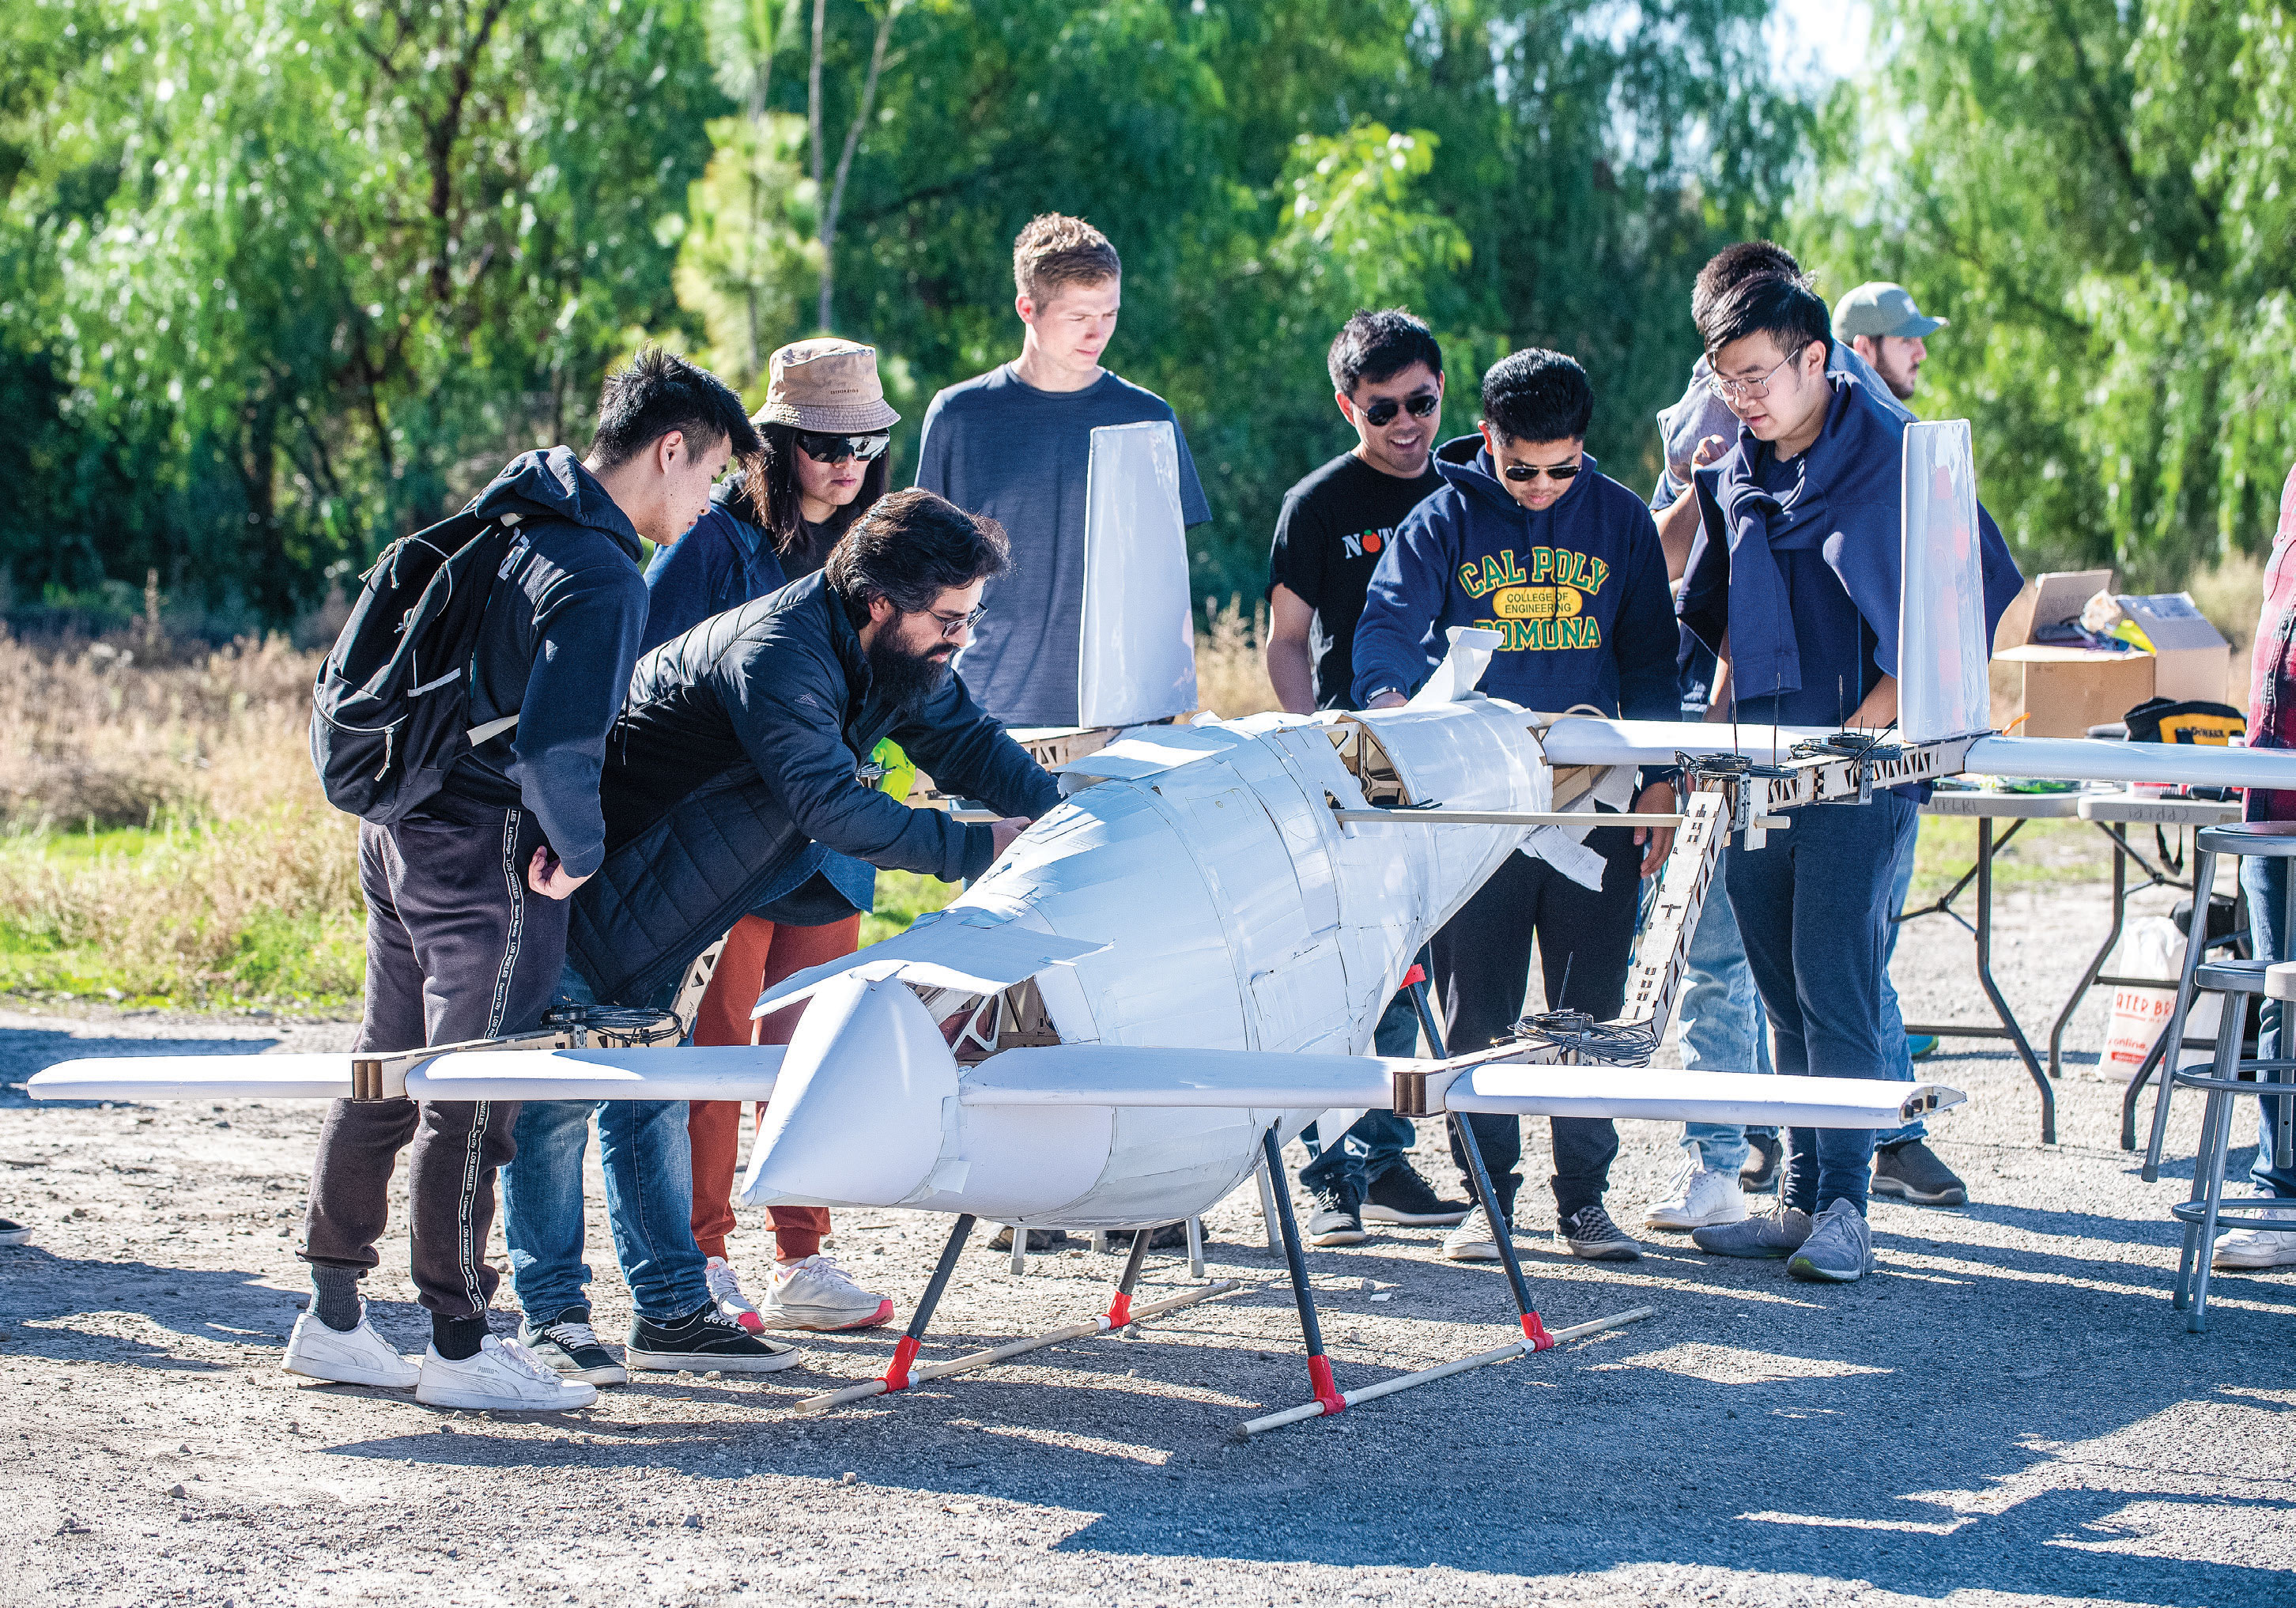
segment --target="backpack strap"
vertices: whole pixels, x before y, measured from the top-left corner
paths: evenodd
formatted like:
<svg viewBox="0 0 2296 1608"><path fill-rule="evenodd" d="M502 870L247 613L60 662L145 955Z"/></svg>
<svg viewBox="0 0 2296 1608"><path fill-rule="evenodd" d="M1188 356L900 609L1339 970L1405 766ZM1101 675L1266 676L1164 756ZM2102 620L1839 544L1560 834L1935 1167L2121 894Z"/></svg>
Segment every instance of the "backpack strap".
<svg viewBox="0 0 2296 1608"><path fill-rule="evenodd" d="M474 751L482 744L513 729L518 723L520 717L518 710L472 728L465 734L468 748ZM499 516L499 523L506 529L514 529L522 517L515 512L507 512ZM475 655L471 670L475 671Z"/></svg>

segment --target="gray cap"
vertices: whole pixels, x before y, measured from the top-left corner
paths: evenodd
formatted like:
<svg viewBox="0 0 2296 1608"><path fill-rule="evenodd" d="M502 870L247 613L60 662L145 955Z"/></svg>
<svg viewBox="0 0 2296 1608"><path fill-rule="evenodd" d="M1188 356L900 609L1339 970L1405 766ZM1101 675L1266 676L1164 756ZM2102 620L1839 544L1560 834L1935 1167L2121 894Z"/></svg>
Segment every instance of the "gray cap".
<svg viewBox="0 0 2296 1608"><path fill-rule="evenodd" d="M1846 293L1835 306L1832 318L1835 337L1846 340L1857 336L1908 338L1924 336L1947 325L1948 320L1923 315L1909 292L1901 285L1886 282L1868 282Z"/></svg>

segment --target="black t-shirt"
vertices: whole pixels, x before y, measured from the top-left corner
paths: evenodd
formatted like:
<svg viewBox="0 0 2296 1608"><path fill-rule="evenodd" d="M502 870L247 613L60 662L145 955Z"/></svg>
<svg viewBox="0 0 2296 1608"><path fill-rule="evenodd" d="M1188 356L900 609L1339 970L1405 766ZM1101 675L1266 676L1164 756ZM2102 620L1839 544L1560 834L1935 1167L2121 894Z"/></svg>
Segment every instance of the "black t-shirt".
<svg viewBox="0 0 2296 1608"><path fill-rule="evenodd" d="M1445 483L1431 464L1422 476L1407 480L1377 471L1350 453L1334 458L1300 480L1288 492L1279 515L1271 552L1271 585L1282 584L1316 610L1311 636L1316 707L1348 709L1353 679L1352 644L1373 574L1396 529L1416 505Z"/></svg>

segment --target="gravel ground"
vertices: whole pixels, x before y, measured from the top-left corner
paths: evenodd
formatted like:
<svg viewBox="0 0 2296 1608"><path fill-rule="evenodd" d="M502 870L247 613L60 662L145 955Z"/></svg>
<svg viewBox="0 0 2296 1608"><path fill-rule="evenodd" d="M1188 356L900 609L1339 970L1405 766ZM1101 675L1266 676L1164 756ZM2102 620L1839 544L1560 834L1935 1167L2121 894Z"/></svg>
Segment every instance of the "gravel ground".
<svg viewBox="0 0 2296 1608"><path fill-rule="evenodd" d="M1647 1303L1653 1320L1239 1445L1232 1425L1307 1393L1286 1284L1242 1196L1211 1214L1211 1271L1244 1287L1133 1338L1086 1341L827 1419L792 1420L791 1400L882 1369L892 1332L810 1339L808 1366L750 1384L683 1375L606 1392L590 1412L526 1422L432 1411L383 1391L291 1384L276 1363L305 1287L294 1255L317 1108L246 1103L37 1109L0 1088L0 1210L37 1226L36 1246L0 1252L0 1399L16 1450L0 1464L0 1497L16 1515L0 1547L15 1600L242 1604L378 1599L633 1604L1189 1603L2004 1603L2288 1604L2296 1600L2296 1270L2220 1279L2211 1333L2193 1337L2168 1305L2176 1249L2164 1206L2187 1187L2189 1162L2148 1187L2116 1144L2119 1089L2079 1078L2103 1037L2103 996L2075 1019L2058 1145L2043 1149L2025 1073L1986 1040L1950 1043L1923 1074L1969 1089L1974 1109L1940 1125L1937 1148L1972 1186L1965 1210L1875 1205L1878 1274L1849 1288L1799 1285L1775 1266L1711 1262L1668 1235L1636 1267L1595 1267L1556 1255L1534 1190L1520 1233L1552 1327ZM1309 1260L1342 1387L1502 1344L1513 1326L1501 1275L1434 1260L1439 1231L1402 1230ZM74 1054L341 1046L346 1027L227 1018L0 1013L0 1084ZM926 1358L1096 1311L1114 1259L1080 1251L1033 1258L1024 1276L976 1248L942 1312ZM2038 1034L2102 929L2100 895L2086 888L2005 899L1996 963L2013 1003ZM840 1213L835 1254L906 1310L923 1286L945 1219ZM1897 969L1910 1015L1981 1016L1965 936L1932 920L1910 928ZM1611 1204L1630 1223L1670 1170L1674 1133L1627 1123ZM369 1290L382 1330L413 1350L427 1332L394 1244ZM595 1288L602 1332L627 1322L619 1279L607 1271ZM1148 1295L1185 1286L1185 1262L1158 1258ZM1439 1132L1423 1124L1421 1161L1447 1185ZM2189 1156L2198 1111L2180 1109L2169 1153Z"/></svg>

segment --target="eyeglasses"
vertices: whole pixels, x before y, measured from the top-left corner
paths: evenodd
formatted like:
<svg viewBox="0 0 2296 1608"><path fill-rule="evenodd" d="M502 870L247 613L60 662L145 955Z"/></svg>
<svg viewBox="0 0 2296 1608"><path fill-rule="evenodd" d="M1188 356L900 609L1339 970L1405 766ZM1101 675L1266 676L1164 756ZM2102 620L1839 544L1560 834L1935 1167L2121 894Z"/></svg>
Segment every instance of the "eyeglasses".
<svg viewBox="0 0 2296 1608"><path fill-rule="evenodd" d="M1759 398L1767 395L1773 379L1780 370L1795 362L1810 343L1805 341L1769 370L1758 376L1742 380L1726 380L1711 374L1707 383L1710 392L1726 403Z"/></svg>
<svg viewBox="0 0 2296 1608"><path fill-rule="evenodd" d="M1440 404L1440 395L1432 391L1418 393L1404 400L1384 398L1357 409L1365 423L1373 428L1386 428L1395 420L1399 411L1407 412L1414 419L1424 419L1435 413Z"/></svg>
<svg viewBox="0 0 2296 1608"><path fill-rule="evenodd" d="M1583 459L1562 464L1544 466L1521 464L1509 464L1504 467L1503 473L1507 480L1518 482L1529 481L1541 476L1558 483L1567 482L1577 476L1583 467Z"/></svg>
<svg viewBox="0 0 2296 1608"><path fill-rule="evenodd" d="M940 636L945 640L954 640L958 634L974 626L987 613L984 604L961 615L948 615L937 611L922 611L939 625Z"/></svg>
<svg viewBox="0 0 2296 1608"><path fill-rule="evenodd" d="M834 464L854 457L865 462L876 459L887 450L890 440L888 433L859 435L832 435L801 431L795 434L795 442L804 453L817 463Z"/></svg>

